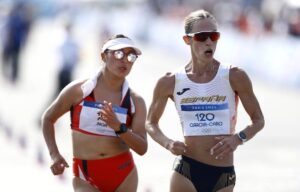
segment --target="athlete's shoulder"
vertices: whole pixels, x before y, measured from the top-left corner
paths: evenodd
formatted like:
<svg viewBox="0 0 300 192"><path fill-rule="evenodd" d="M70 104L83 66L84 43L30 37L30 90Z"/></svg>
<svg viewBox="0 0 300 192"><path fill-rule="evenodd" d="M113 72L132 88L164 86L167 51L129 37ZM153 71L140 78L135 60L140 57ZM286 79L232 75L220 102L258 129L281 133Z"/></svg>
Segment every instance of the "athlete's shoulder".
<svg viewBox="0 0 300 192"><path fill-rule="evenodd" d="M230 78L238 80L242 80L244 78L248 77L247 73L242 68L235 66L234 66L230 68Z"/></svg>
<svg viewBox="0 0 300 192"><path fill-rule="evenodd" d="M158 85L163 86L168 86L174 83L175 83L175 73L173 72L167 72L166 74L160 77L157 83Z"/></svg>
<svg viewBox="0 0 300 192"><path fill-rule="evenodd" d="M67 91L77 91L81 90L81 85L87 81L87 79L79 79L75 80L69 83L64 89Z"/></svg>
<svg viewBox="0 0 300 192"><path fill-rule="evenodd" d="M71 82L62 90L59 96L61 98L68 98L72 100L74 100L75 103L79 101L78 100L82 99L83 95L82 88L81 90L81 85L85 82L86 82L87 79L79 79Z"/></svg>
<svg viewBox="0 0 300 192"><path fill-rule="evenodd" d="M142 99L143 101L143 97L141 95L131 88L130 89L130 96L134 99Z"/></svg>
<svg viewBox="0 0 300 192"><path fill-rule="evenodd" d="M135 104L140 104L145 105L145 101L143 97L134 90L130 88L130 95L133 100Z"/></svg>
<svg viewBox="0 0 300 192"><path fill-rule="evenodd" d="M243 89L241 88L246 87L250 86L251 88L251 81L246 71L239 67L232 67L230 70L230 82L233 89L236 90Z"/></svg>
<svg viewBox="0 0 300 192"><path fill-rule="evenodd" d="M80 86L88 80L87 78L81 78L83 79L78 79L71 82L70 85L71 86Z"/></svg>
<svg viewBox="0 0 300 192"><path fill-rule="evenodd" d="M171 81L175 79L175 72L168 72L160 78L162 81Z"/></svg>

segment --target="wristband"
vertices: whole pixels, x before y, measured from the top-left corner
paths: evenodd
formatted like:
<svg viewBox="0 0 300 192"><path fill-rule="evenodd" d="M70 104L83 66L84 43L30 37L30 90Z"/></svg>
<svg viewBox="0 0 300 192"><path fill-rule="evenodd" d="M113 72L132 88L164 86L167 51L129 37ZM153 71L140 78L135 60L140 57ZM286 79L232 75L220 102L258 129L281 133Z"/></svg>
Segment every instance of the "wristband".
<svg viewBox="0 0 300 192"><path fill-rule="evenodd" d="M119 129L119 131L115 131L116 134L118 135L124 133L128 132L127 131L127 129L126 124L122 123L121 122Z"/></svg>
<svg viewBox="0 0 300 192"><path fill-rule="evenodd" d="M242 142L242 144L247 141L247 137L245 133L242 131L237 134L239 138Z"/></svg>

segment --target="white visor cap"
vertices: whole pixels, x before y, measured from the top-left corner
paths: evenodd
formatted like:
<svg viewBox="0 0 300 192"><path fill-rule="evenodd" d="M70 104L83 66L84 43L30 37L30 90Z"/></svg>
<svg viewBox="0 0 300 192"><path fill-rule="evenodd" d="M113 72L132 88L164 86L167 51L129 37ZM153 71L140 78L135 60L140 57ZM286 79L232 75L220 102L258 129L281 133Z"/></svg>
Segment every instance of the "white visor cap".
<svg viewBox="0 0 300 192"><path fill-rule="evenodd" d="M102 52L105 52L107 49L112 50L117 50L125 48L132 48L136 51L137 55L141 55L142 53L139 48L138 48L134 45L133 41L127 38L117 38L108 41L104 44L102 48Z"/></svg>

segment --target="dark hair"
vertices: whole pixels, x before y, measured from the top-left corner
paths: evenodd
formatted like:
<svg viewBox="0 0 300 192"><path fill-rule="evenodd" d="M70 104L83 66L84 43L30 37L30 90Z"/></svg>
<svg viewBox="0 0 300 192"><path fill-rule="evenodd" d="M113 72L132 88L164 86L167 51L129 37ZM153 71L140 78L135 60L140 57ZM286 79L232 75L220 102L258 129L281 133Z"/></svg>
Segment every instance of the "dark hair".
<svg viewBox="0 0 300 192"><path fill-rule="evenodd" d="M212 19L217 25L217 22L215 18L212 14L205 10L201 9L190 13L187 17L185 17L184 21L185 33L187 34L191 32L193 27L194 23L200 20L202 20L208 18Z"/></svg>
<svg viewBox="0 0 300 192"><path fill-rule="evenodd" d="M119 34L115 35L111 37L107 40L104 42L104 44L110 40L120 38L126 38L130 39L130 38L122 34Z"/></svg>

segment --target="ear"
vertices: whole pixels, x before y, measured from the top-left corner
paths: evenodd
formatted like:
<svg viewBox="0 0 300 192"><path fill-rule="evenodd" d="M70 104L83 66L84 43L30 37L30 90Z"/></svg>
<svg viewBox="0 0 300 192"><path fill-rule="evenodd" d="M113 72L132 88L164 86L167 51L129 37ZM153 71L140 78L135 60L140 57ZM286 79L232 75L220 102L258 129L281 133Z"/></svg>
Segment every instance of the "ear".
<svg viewBox="0 0 300 192"><path fill-rule="evenodd" d="M187 35L183 36L183 38L184 42L188 45L190 45L191 41L190 37L189 37Z"/></svg>
<svg viewBox="0 0 300 192"><path fill-rule="evenodd" d="M105 52L104 54L102 51L101 56L102 61L106 62Z"/></svg>

